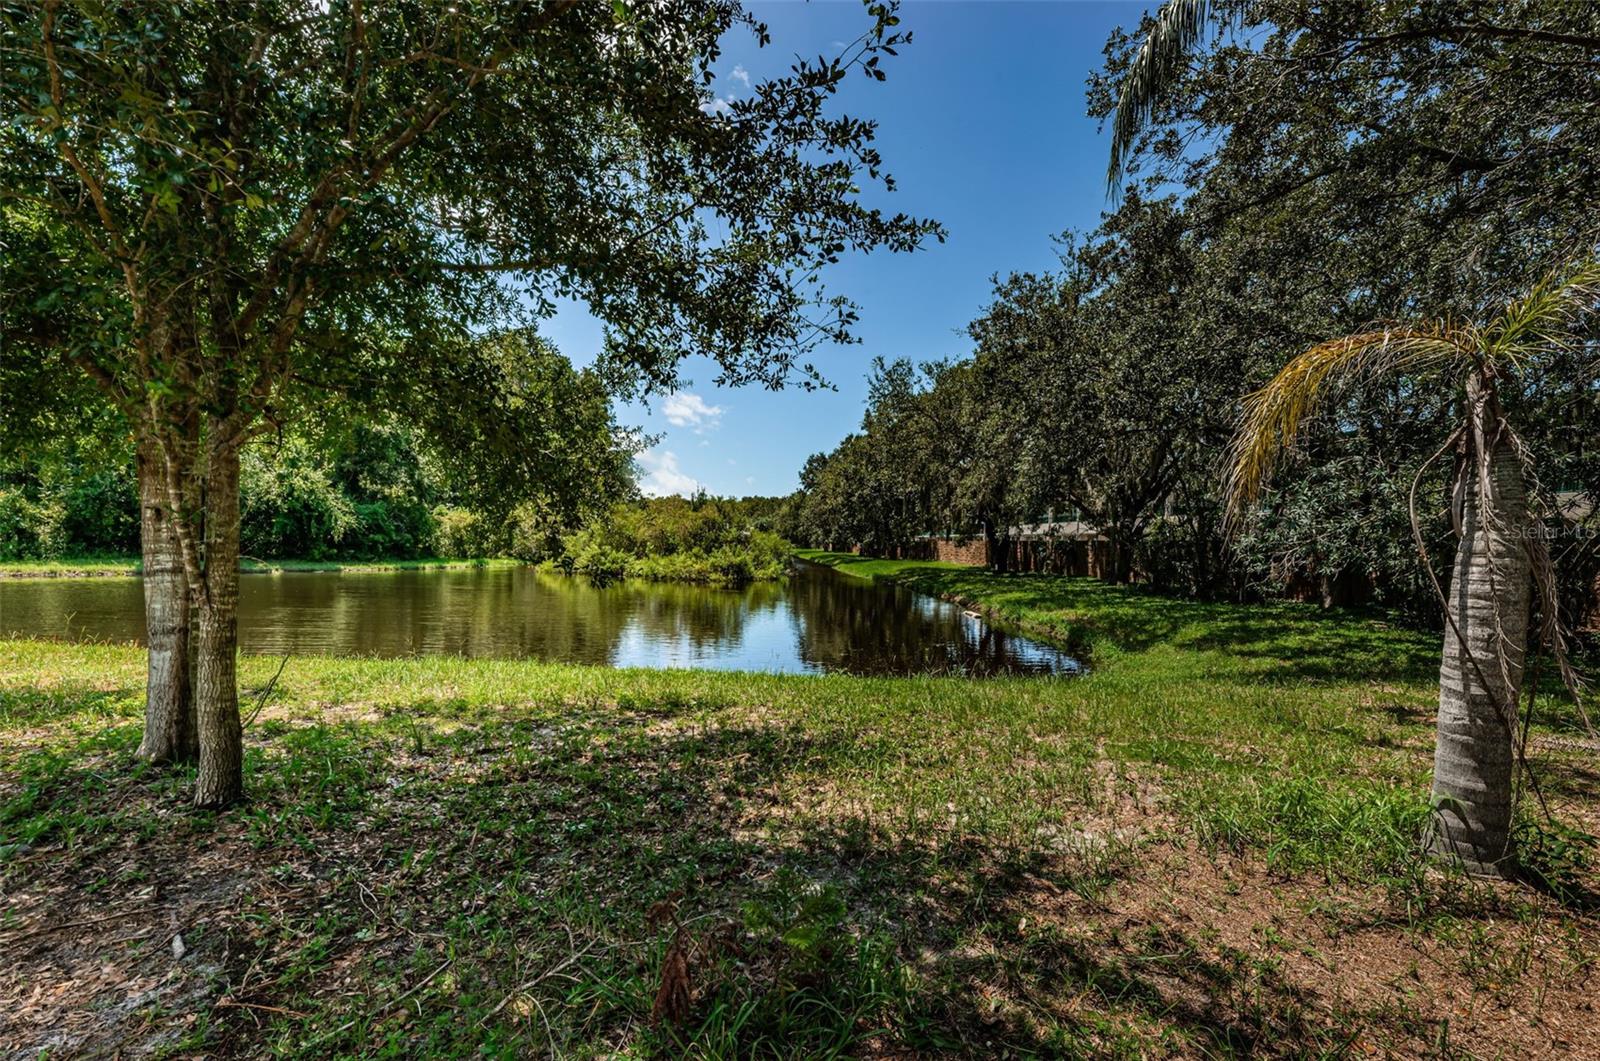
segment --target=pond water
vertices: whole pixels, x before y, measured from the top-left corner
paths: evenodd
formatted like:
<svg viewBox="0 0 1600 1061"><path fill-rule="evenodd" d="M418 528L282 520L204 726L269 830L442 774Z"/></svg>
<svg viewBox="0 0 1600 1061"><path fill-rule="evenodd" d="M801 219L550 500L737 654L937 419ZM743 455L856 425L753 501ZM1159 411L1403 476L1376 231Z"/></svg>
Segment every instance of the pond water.
<svg viewBox="0 0 1600 1061"><path fill-rule="evenodd" d="M954 605L893 585L870 583L803 562L787 581L733 589L628 581L598 588L584 579L526 567L375 572L252 574L241 577L240 642L245 653L401 656L429 654L523 658L624 667L723 669L892 675L950 673L975 675L1076 673L1079 663L1059 650L987 623ZM81 640L136 641L144 634L141 587L136 579L0 580L0 633Z"/></svg>

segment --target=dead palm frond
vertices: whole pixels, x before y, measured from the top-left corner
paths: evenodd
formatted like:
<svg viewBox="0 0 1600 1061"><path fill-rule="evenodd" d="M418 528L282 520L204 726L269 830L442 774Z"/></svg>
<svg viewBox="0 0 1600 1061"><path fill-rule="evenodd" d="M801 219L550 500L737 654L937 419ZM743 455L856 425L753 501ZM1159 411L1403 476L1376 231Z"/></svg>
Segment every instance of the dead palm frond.
<svg viewBox="0 0 1600 1061"><path fill-rule="evenodd" d="M1365 332L1314 345L1290 361L1266 386L1244 398L1241 424L1228 451L1225 490L1228 525L1234 525L1267 485L1283 453L1292 448L1305 423L1329 396L1358 381L1392 373L1412 373L1440 369L1472 361L1473 353L1463 342L1467 337L1460 329L1444 325L1428 328L1394 328Z"/></svg>
<svg viewBox="0 0 1600 1061"><path fill-rule="evenodd" d="M1125 164L1135 139L1152 117L1155 107L1179 80L1189 56L1201 38L1213 8L1213 0L1167 0L1157 12L1154 23L1122 80L1112 122L1112 140L1107 178L1108 192L1114 196L1123 176Z"/></svg>

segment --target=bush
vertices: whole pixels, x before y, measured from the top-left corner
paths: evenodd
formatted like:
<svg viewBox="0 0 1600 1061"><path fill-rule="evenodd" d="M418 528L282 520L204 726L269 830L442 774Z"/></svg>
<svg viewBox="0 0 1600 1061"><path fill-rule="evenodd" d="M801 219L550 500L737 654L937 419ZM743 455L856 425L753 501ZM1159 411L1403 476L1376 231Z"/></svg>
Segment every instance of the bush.
<svg viewBox="0 0 1600 1061"><path fill-rule="evenodd" d="M641 574L635 567L639 560L598 541L584 543L572 556L571 569L584 575L601 584L619 579L629 574Z"/></svg>
<svg viewBox="0 0 1600 1061"><path fill-rule="evenodd" d="M333 484L325 466L305 443L295 440L273 451L245 450L241 465L241 550L244 555L262 558L294 557L316 560L333 558L344 535L358 526L357 515L349 499Z"/></svg>
<svg viewBox="0 0 1600 1061"><path fill-rule="evenodd" d="M345 554L358 559L410 559L425 555L431 550L435 535L433 514L417 502L380 500L355 503L356 529L345 539Z"/></svg>
<svg viewBox="0 0 1600 1061"><path fill-rule="evenodd" d="M104 554L137 554L140 548L140 518L137 480L132 468L113 468L96 471L63 484L61 495L64 506L62 529L65 547L75 553Z"/></svg>
<svg viewBox="0 0 1600 1061"><path fill-rule="evenodd" d="M749 529L736 503L713 500L689 500L673 497L616 506L608 516L563 539L564 566L602 582L626 576L659 581L685 581L724 585L742 585L750 581L783 578L792 559L792 546L773 532Z"/></svg>
<svg viewBox="0 0 1600 1061"><path fill-rule="evenodd" d="M76 555L136 554L139 548L139 513L136 481L130 457L120 462L114 454L93 470L88 470L92 462L76 453L57 454L42 462L21 462L8 466L0 465L0 559L55 559Z"/></svg>
<svg viewBox="0 0 1600 1061"><path fill-rule="evenodd" d="M750 533L747 544L747 551L754 569L754 577L760 579L782 578L793 562L794 549L791 543L775 532L757 530Z"/></svg>
<svg viewBox="0 0 1600 1061"><path fill-rule="evenodd" d="M439 505L433 512L432 552L437 556L454 559L475 559L496 556L502 552L500 531L480 514L466 509Z"/></svg>
<svg viewBox="0 0 1600 1061"><path fill-rule="evenodd" d="M552 560L559 561L563 556L563 534L571 528L560 515L548 511L536 502L526 502L513 510L506 527L507 551L514 558L530 563L539 563Z"/></svg>
<svg viewBox="0 0 1600 1061"><path fill-rule="evenodd" d="M707 566L716 581L732 584L742 584L755 579L755 568L750 555L733 546L724 546L709 555Z"/></svg>
<svg viewBox="0 0 1600 1061"><path fill-rule="evenodd" d="M58 498L37 499L28 497L29 492L22 487L0 487L0 559L55 559L65 554L69 541L66 531L67 508Z"/></svg>

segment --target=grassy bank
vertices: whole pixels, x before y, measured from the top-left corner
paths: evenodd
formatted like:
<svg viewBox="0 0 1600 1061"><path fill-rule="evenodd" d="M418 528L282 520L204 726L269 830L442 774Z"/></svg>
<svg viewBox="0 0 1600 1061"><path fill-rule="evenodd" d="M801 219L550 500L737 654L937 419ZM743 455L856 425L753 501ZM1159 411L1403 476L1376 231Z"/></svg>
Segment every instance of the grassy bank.
<svg viewBox="0 0 1600 1061"><path fill-rule="evenodd" d="M377 560L373 561L259 560L247 558L241 561L241 572L247 574L294 572L385 571L478 567L516 566L520 561L508 559L450 559L442 558ZM48 561L26 560L0 561L0 578L36 579L43 578L130 577L139 576L142 566L138 557L109 557L54 560Z"/></svg>
<svg viewBox="0 0 1600 1061"><path fill-rule="evenodd" d="M49 578L123 577L139 575L142 566L139 557L107 556L97 557L78 557L55 560L0 560L0 578L17 578L26 579Z"/></svg>
<svg viewBox="0 0 1600 1061"><path fill-rule="evenodd" d="M881 559L801 548L796 557L860 579L893 581L962 605L994 619L1083 653L1108 660L1144 651L1162 642L1176 648L1223 650L1231 654L1230 667L1281 679L1345 677L1355 682L1364 672L1374 677L1400 677L1424 686L1436 679L1439 647L1434 637L1345 614L1328 614L1296 601L1230 605L1157 595L1137 587L1112 586L1093 579L994 575L983 569L947 563ZM1291 654L1306 662L1286 672L1251 667L1250 659L1276 657L1285 662ZM1147 655L1138 670L1145 675L1151 662ZM1179 658L1191 661L1201 658L1185 651Z"/></svg>
<svg viewBox="0 0 1600 1061"><path fill-rule="evenodd" d="M992 576L965 568L819 558L967 601L1085 651L1095 666L1086 678L980 681L617 671L510 661L291 658L246 736L251 804L221 816L187 809L188 774L136 765L143 658L134 648L0 641L0 947L11 963L0 979L8 1038L30 1049L158 1043L170 1051L315 1056L701 1053L710 1056L945 1053L978 1056L1592 1055L1600 1049L1590 998L1600 940L1583 848L1573 832L1524 830L1553 886L1487 885L1429 872L1414 855L1430 764L1435 638L1300 607L1242 608L1163 600L1080 580ZM1600 785L1592 748L1560 711L1536 727L1531 752L1556 818L1568 829L1600 827ZM265 688L278 661L246 658L243 685Z"/></svg>

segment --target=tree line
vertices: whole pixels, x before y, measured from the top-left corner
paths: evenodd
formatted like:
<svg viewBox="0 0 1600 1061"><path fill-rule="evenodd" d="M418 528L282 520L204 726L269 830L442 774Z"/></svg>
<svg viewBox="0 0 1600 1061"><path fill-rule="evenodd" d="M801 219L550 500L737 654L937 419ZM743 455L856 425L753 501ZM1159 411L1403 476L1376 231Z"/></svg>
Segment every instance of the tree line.
<svg viewBox="0 0 1600 1061"><path fill-rule="evenodd" d="M1394 321L1445 327L1489 318L1568 265L1593 257L1600 232L1600 169L1592 164L1600 132L1600 8L1552 2L1383 5L1249 2L1165 5L1134 32L1114 34L1087 93L1089 111L1111 123L1125 149L1114 159L1115 198L1095 230L1062 235L1057 269L995 277L992 300L969 325L970 357L876 362L861 429L806 463L786 527L799 541L894 553L926 533L1004 541L1010 529L1054 516L1085 521L1104 538L1103 577L1204 597L1276 593L1290 582L1365 584L1379 603L1433 623L1442 613L1413 539L1408 497L1420 471L1423 539L1441 579L1453 551L1450 488L1463 451L1429 463L1464 407L1457 362L1439 362L1396 377L1361 372L1306 420L1245 520L1224 528L1224 470L1243 401L1303 349ZM1519 430L1565 601L1576 620L1593 608L1600 538L1557 512L1558 504L1600 495L1600 402L1593 319L1578 320L1571 339L1551 343L1498 380L1498 398Z"/></svg>
<svg viewBox="0 0 1600 1061"><path fill-rule="evenodd" d="M635 492L632 460L642 440L637 432L615 423L609 393L593 373L580 371L544 340L525 332L493 338L497 356L535 370L522 384L522 418L529 429L560 434L559 444L586 457L590 470L586 490L567 501L534 489L504 466L451 448L440 433L382 410L335 406L317 421L296 423L245 446L240 459L240 548L252 560L366 561L510 556L533 563L559 557L564 538ZM140 548L139 484L133 445L107 414L62 437L8 437L13 444L0 446L0 560L45 560L138 555Z"/></svg>

